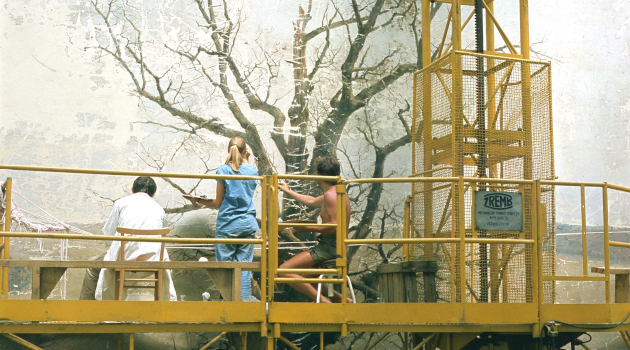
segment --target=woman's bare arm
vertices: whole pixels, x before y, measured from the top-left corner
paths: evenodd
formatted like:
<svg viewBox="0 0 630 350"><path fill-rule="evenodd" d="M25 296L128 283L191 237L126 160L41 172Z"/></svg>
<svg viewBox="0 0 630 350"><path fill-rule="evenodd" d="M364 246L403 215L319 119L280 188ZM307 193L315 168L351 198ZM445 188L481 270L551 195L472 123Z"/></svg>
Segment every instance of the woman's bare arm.
<svg viewBox="0 0 630 350"><path fill-rule="evenodd" d="M219 208L224 198L225 192L225 186L221 182L217 182L216 193L216 199L207 199L189 196L182 196L186 199L203 206L214 208Z"/></svg>

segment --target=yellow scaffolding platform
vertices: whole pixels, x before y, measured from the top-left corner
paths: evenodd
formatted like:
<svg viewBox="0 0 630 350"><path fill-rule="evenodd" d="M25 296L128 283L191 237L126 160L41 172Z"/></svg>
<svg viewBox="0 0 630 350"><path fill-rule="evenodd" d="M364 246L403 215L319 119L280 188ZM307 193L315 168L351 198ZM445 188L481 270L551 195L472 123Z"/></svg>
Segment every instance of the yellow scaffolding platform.
<svg viewBox="0 0 630 350"><path fill-rule="evenodd" d="M263 246L261 263L242 267L261 271L262 300L258 302L198 302L61 300L19 300L8 298L8 268L19 263L9 258L10 237L35 237L48 239L156 241L174 244L189 243L222 243L222 239L111 237L56 233L11 232L8 219L0 235L3 239L2 284L0 303L0 333L122 333L197 332L255 332L268 339L267 346L275 339L287 341L281 334L285 332L339 332L343 335L353 332L406 332L423 334L425 339L433 334L440 335L440 349L459 349L479 334L488 333L540 337L544 325L551 325L561 333L581 333L585 330L610 332L630 330L630 323L621 323L630 313L630 303L611 303L611 272L609 254L610 247L629 247L627 243L610 241L608 222L608 193L612 191L628 194L630 189L605 183L584 183L543 180L485 179L462 177L421 177L341 180L337 189L339 203L345 203L345 186L354 183L402 183L407 184L440 183L458 184L460 189L483 181L490 186L527 186L531 188L532 228L526 234L499 238L462 235L457 237L413 237L408 225L400 238L374 239L348 239L343 225L337 226L338 252L337 267L325 271L337 273L342 287L342 294L346 295L345 280L348 273L345 252L349 244L403 244L407 253L413 246L420 247L428 244L453 246L456 251L465 247L480 244L531 247L532 257L523 261L523 269L534 271L528 285L531 298L520 299L502 298L483 303L465 293L461 298L443 298L437 303L349 303L328 304L277 302L272 296L277 283L290 283L294 280L279 277L278 260L278 228L284 224L278 222L278 180L290 178L306 180L332 179L325 177L274 174L260 178L263 188L262 222L262 239L237 240ZM599 188L602 192L602 212L604 223L604 260L603 275L591 276L587 271L577 276L558 276L541 269L546 217L540 210L540 193L543 186L580 188L584 201L584 188ZM605 304L558 304L544 299L544 282L555 283L554 281L604 281ZM138 175L179 178L213 178L217 175L172 174L0 165L0 169L12 170L117 175ZM213 268L222 264L215 262L173 262L158 262L160 268ZM467 293L458 286L470 285L470 274L460 274L450 280L448 289ZM6 197L10 198L12 183L10 178L6 184ZM291 273L314 272L310 270L291 269ZM337 215L344 215L344 206L339 206ZM10 217L11 206L7 205L5 214ZM54 266L55 262L48 261L46 266ZM104 265L112 262L92 262ZM58 261L59 266L70 263Z"/></svg>

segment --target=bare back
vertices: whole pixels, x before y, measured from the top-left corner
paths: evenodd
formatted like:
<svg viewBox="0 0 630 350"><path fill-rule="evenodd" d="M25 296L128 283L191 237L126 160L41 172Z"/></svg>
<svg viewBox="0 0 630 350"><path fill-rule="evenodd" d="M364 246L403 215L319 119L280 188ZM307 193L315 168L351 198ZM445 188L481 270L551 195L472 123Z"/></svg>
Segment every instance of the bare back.
<svg viewBox="0 0 630 350"><path fill-rule="evenodd" d="M320 214L321 219L323 224L336 223L337 215L337 195L336 190L334 186L332 186L323 194L324 198ZM346 195L346 229L350 228L349 227L351 214L350 202L348 197ZM336 234L334 232L330 234Z"/></svg>

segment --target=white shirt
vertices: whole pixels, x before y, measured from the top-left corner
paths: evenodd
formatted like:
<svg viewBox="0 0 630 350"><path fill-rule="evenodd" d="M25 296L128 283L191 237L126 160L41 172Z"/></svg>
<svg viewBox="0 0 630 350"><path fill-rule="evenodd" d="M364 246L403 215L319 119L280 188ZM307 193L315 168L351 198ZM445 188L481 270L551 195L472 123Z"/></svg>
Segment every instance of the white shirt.
<svg viewBox="0 0 630 350"><path fill-rule="evenodd" d="M139 192L127 197L122 198L116 201L113 207L109 218L102 229L103 235L112 235L121 236L116 230L118 226L127 228L142 229L158 229L166 226L166 216L162 207L152 198L147 193ZM125 260L135 260L142 256L141 261L159 261L159 256L161 247L161 243L137 242L125 242ZM117 261L120 248L120 241L113 241L104 261ZM168 255L165 251L165 260L168 260Z"/></svg>
<svg viewBox="0 0 630 350"><path fill-rule="evenodd" d="M116 231L117 226L138 229L158 229L166 226L166 215L162 207L151 197L147 193L139 192L120 199L115 202L109 217L102 230L103 234L121 236ZM125 242L125 260L130 261L134 260L145 261L160 261L161 243L139 242ZM98 281L95 296L97 300L110 300L114 298L114 292L115 276L112 270L102 269ZM165 270L163 281L164 300L176 301L176 292L173 284L170 270ZM120 249L120 241L113 241L103 261L117 261ZM168 254L165 250L163 261L169 261Z"/></svg>

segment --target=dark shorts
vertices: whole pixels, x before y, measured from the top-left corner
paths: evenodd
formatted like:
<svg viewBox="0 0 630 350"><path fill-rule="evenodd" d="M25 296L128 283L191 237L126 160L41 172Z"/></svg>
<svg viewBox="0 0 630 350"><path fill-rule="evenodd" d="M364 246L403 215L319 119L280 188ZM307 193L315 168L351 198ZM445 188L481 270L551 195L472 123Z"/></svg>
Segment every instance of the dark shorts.
<svg viewBox="0 0 630 350"><path fill-rule="evenodd" d="M333 239L327 238L321 238L321 235L318 239L318 244L312 247L308 250L315 264L316 265L324 261L329 260L336 259L336 240L333 236Z"/></svg>

